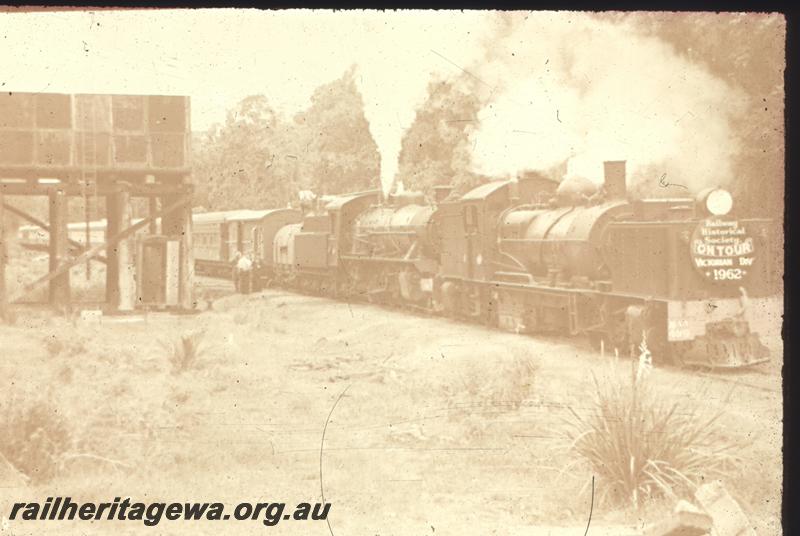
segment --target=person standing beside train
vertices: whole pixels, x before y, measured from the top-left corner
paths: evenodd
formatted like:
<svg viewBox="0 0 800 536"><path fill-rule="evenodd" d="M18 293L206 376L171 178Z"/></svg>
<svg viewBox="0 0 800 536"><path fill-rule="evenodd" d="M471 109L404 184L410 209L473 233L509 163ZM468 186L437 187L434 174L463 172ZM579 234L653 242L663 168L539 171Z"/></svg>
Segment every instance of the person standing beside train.
<svg viewBox="0 0 800 536"><path fill-rule="evenodd" d="M235 282L238 292L245 294L249 294L252 289L252 283L253 263L248 254L243 255L239 252L237 255L235 274Z"/></svg>
<svg viewBox="0 0 800 536"><path fill-rule="evenodd" d="M240 287L238 269L238 262L242 255L240 251L236 251L230 263L231 269L231 278L234 283L235 290L238 294L240 291Z"/></svg>

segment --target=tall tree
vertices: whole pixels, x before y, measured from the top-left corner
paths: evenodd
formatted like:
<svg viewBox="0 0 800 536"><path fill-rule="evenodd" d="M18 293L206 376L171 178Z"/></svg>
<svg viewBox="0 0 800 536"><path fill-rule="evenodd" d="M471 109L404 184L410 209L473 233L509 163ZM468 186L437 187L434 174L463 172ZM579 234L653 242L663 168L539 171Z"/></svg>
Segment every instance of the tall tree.
<svg viewBox="0 0 800 536"><path fill-rule="evenodd" d="M399 160L399 175L405 187L429 193L434 185L451 185L464 192L484 179L469 170L471 150L468 137L477 124L476 116L481 106L475 92L470 90L468 81L458 78L454 80L435 80L429 83L427 99L418 108L415 119L404 135Z"/></svg>
<svg viewBox="0 0 800 536"><path fill-rule="evenodd" d="M311 97L311 106L294 117L295 140L301 141L296 163L300 175L299 182L319 195L343 193L379 187L380 156L369 129L369 124L365 116L363 99L355 81L355 68L351 67L338 79L317 88Z"/></svg>
<svg viewBox="0 0 800 536"><path fill-rule="evenodd" d="M197 185L195 204L215 209L250 208L283 206L290 200L291 193L286 186L291 182L292 165L287 164L288 142L284 125L277 113L271 108L265 96L257 95L245 98L234 108L229 111L224 125L216 125L197 140L194 149L194 173Z"/></svg>

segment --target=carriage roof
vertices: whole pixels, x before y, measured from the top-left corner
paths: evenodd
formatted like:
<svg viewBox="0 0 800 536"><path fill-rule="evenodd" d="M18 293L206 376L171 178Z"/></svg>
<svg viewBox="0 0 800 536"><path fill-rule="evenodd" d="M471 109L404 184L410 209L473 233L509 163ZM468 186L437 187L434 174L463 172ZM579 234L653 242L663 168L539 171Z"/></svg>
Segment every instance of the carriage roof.
<svg viewBox="0 0 800 536"><path fill-rule="evenodd" d="M256 221L260 220L273 213L288 210L286 209L273 209L261 210L240 209L236 210L199 213L193 214L192 218L194 223L208 224L229 222Z"/></svg>

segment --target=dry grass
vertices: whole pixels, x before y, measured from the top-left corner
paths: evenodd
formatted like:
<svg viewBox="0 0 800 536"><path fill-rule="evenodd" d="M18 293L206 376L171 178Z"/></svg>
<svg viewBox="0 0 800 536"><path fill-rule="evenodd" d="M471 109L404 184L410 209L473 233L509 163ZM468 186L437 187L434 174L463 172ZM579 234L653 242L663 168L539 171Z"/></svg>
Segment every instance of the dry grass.
<svg viewBox="0 0 800 536"><path fill-rule="evenodd" d="M43 339L43 344L49 356L54 358L59 356L72 357L85 355L87 351L87 338L74 334L65 334L61 337L51 334Z"/></svg>
<svg viewBox="0 0 800 536"><path fill-rule="evenodd" d="M447 419L452 423L459 423L461 430L461 437L474 441L482 441L496 433L488 428L505 415L515 414L532 394L535 378L536 366L531 359L523 355L511 355L490 366L480 363L474 363L470 366L452 370L453 381L445 385L443 391L448 395L450 408Z"/></svg>
<svg viewBox="0 0 800 536"><path fill-rule="evenodd" d="M464 349L461 353L443 358L433 355L409 368L398 367L389 360L383 372L376 372L375 382L385 385L380 389L384 395L374 403L375 410L401 420L418 414L419 408L424 408L425 418L442 419L442 427L436 434L421 430L408 440L428 440L445 444L468 441L479 443L497 440L497 424L504 419L519 412L534 390L537 368L536 362L525 353L509 354L489 361L480 356L472 356L472 349ZM396 429L396 434L414 425ZM433 426L427 426L424 430L432 430Z"/></svg>
<svg viewBox="0 0 800 536"><path fill-rule="evenodd" d="M590 414L583 416L571 410L573 418L568 424L568 436L576 452L588 462L599 479L600 499L609 499L616 504L630 504L636 509L646 501L665 497L672 500L691 496L700 482L728 476L738 461L736 453L744 445L735 445L726 440L718 421L723 413L705 414L700 404L685 404L659 396L645 380L638 383L633 375L629 381L612 380L601 383L595 378L595 396Z"/></svg>
<svg viewBox="0 0 800 536"><path fill-rule="evenodd" d="M559 469L579 457L563 448L563 420L569 404L588 419L594 390L589 368L602 378L611 366L594 355L573 355L573 348L431 320L417 341L411 336L421 320L353 306L354 318L345 305L327 304L310 298L294 299L275 292L266 300L232 298L238 305L196 316L159 316L158 322L79 322L76 329L63 318L25 311L18 328L2 328L1 352L8 361L6 380L33 394L52 386L52 405L62 413L71 440L69 452L54 455L57 473L49 488L97 490L112 483L128 492L177 496L189 490L211 496L225 485L207 475L230 474L233 493L259 493L264 481L286 482L286 493L303 493L319 470L304 463L285 463L286 453L319 445L319 429L307 416L326 416L337 395L352 384L334 412L326 436L325 485L360 498L352 506L388 519L392 509L421 510L408 482L383 483L384 478L424 478L426 490L437 497L438 512L458 520L471 510L485 513L485 526L453 526L455 533L490 533L492 527L526 523L517 533L536 532L536 523L565 523L584 533L591 500L578 489L591 486L591 474L582 458L577 470L561 475ZM732 489L762 534L778 533L780 522L770 525L780 500L780 464L756 463L779 455L780 423L772 420L778 403L747 389L729 405L719 401L731 386L716 381L709 396L726 409L727 434L740 439L752 434L756 448L742 450L744 478ZM199 358L184 374L171 374L171 361L159 339L183 345L180 335L196 329L206 329ZM41 341L50 333L85 337L87 352L75 358L50 358ZM690 405L704 384L687 374L656 370L652 377L654 387L666 390L670 377L682 382ZM629 493L624 510L594 505L593 527L619 520L649 519L642 510L631 515ZM396 530L410 535L425 528L412 519ZM242 309L250 313L249 323L239 326L233 317ZM608 480L597 471L597 493L605 492ZM352 533L363 533L367 527L355 523ZM71 383L57 380L61 374L73 376ZM272 422L261 431L250 424Z"/></svg>

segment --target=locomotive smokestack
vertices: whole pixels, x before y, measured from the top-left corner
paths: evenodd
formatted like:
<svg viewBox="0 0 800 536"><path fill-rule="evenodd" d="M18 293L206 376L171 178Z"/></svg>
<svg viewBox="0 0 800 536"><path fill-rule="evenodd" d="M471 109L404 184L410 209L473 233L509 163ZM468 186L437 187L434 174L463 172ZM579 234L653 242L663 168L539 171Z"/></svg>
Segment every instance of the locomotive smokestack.
<svg viewBox="0 0 800 536"><path fill-rule="evenodd" d="M604 164L604 185L608 199L623 199L627 198L625 161L606 161Z"/></svg>

